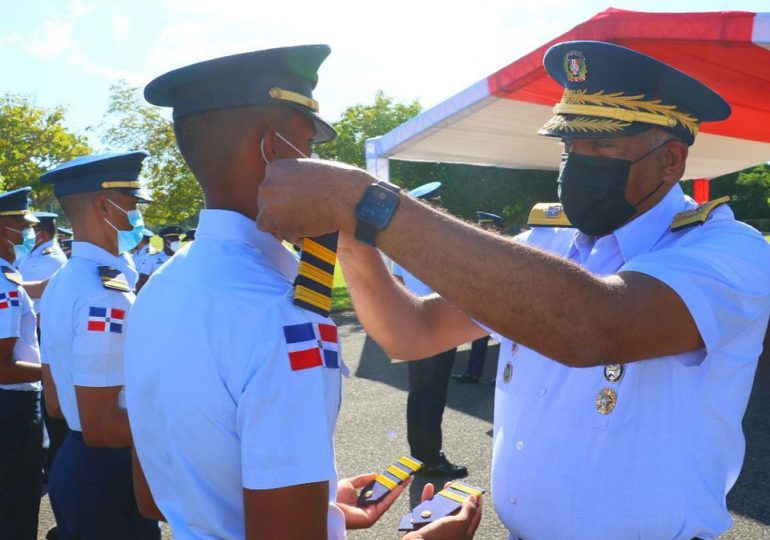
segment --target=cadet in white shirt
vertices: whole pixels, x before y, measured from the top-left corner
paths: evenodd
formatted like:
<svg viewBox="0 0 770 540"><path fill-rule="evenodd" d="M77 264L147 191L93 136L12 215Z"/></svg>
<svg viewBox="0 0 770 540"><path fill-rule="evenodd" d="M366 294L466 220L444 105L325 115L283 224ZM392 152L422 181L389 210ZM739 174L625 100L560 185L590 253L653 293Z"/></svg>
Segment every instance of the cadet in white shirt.
<svg viewBox="0 0 770 540"><path fill-rule="evenodd" d="M34 241L33 225L38 221L28 210L28 198L31 188L27 187L0 194L0 297L0 540L36 540L43 465L43 430L41 414L41 372L37 333L36 315L30 298L22 286L21 275L12 267L16 257L28 251Z"/></svg>
<svg viewBox="0 0 770 540"><path fill-rule="evenodd" d="M392 357L419 358L484 335L481 323L501 338L495 407L492 488L496 511L514 538L557 539L715 539L731 525L724 499L739 474L745 445L741 426L770 312L770 246L758 232L736 220L722 199L698 207L677 186L700 123L727 119L731 109L723 99L700 82L652 58L616 45L598 42L568 42L555 45L544 56L546 71L566 90L540 134L561 138L564 148L559 179L559 199L575 230L530 231L513 242L433 211L386 186L376 185L367 173L329 163L277 162L269 166L259 191L261 228L289 240L340 229L340 258L359 318L369 333ZM417 299L390 280L377 252L364 244L376 246L441 295ZM568 246L552 254L526 244ZM315 213L301 211L317 198L324 198Z"/></svg>
<svg viewBox="0 0 770 540"><path fill-rule="evenodd" d="M167 226L159 231L158 236L163 240L163 248L161 251L149 254L142 259L141 265L137 263L137 269L139 273L139 280L137 286L137 292L140 291L151 275L176 253L181 248L180 236L186 232L180 226Z"/></svg>
<svg viewBox="0 0 770 540"><path fill-rule="evenodd" d="M274 159L299 157L310 153L310 144L329 141L337 134L318 115L312 95L317 69L329 53L328 46L316 45L267 50L216 59L175 70L152 81L145 90L145 98L154 105L173 106L177 143L206 197L194 243L187 244L150 279L131 312L126 347L127 403L138 459L150 490L139 499L146 515L164 516L178 539L303 538L345 538L345 529L371 526L403 490L404 483L381 502L364 509L355 507L356 492L375 476L367 475L337 482L333 438L341 397L341 377L345 367L340 354L336 327L331 320L292 305L293 281L298 271L297 259L272 236L256 230L257 190L266 163Z"/></svg>
<svg viewBox="0 0 770 540"><path fill-rule="evenodd" d="M143 235L140 242L132 253L132 259L138 272L141 267L144 259L148 256L156 253L150 243L151 239L156 235L150 230L145 228L143 231Z"/></svg>
<svg viewBox="0 0 770 540"><path fill-rule="evenodd" d="M76 239L70 260L49 282L42 299L44 316L41 321L43 354L55 386L45 388L46 393L56 391L60 407L70 431L54 462L49 481L49 496L62 539L117 539L136 540L161 538L158 523L141 517L135 503L131 465L131 437L123 394L124 377L123 352L127 315L134 300L133 290L137 276L126 253L141 239L144 224L136 203L149 201L138 180L142 162L148 155L143 152L126 152L87 156L70 161L44 174L40 182L53 184L54 192L73 227Z"/></svg>
<svg viewBox="0 0 770 540"><path fill-rule="evenodd" d="M36 238L34 247L30 253L16 262L16 266L26 282L35 281L46 281L67 262L67 257L59 246L57 239L56 213L46 212L35 212L33 215L40 221L34 226ZM48 412L48 404L43 400L44 422L48 440L45 469L49 472L58 449L66 437L67 429L66 422L61 418L54 418ZM33 291L29 290L36 313L40 316L39 296Z"/></svg>

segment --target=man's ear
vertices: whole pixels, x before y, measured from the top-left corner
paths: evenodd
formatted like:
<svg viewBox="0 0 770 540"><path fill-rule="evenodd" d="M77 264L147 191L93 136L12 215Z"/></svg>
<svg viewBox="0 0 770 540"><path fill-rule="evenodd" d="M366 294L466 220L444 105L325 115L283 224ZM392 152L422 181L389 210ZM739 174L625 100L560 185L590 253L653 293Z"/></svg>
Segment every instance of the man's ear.
<svg viewBox="0 0 770 540"><path fill-rule="evenodd" d="M278 157L275 146L276 137L275 136L276 131L273 127L269 127L263 132L260 144L261 156L265 163L266 164L275 160L279 158Z"/></svg>
<svg viewBox="0 0 770 540"><path fill-rule="evenodd" d="M663 166L661 178L665 183L673 183L681 179L684 174L686 162L688 156L689 148L686 143L679 140L674 140L665 145L663 155Z"/></svg>

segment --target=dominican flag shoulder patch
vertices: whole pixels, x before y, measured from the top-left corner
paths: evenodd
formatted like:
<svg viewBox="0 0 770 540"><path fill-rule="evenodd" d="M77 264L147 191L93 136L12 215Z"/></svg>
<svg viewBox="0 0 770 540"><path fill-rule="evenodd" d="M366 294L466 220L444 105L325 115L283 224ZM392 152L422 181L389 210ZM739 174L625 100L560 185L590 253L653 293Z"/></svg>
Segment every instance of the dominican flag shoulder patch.
<svg viewBox="0 0 770 540"><path fill-rule="evenodd" d="M15 307L19 306L19 291L9 291L4 293L0 293L0 309L6 309L10 307Z"/></svg>
<svg viewBox="0 0 770 540"><path fill-rule="evenodd" d="M125 310L112 308L100 307L89 307L89 317L87 327L88 331L101 332L123 333L123 327L125 316Z"/></svg>
<svg viewBox="0 0 770 540"><path fill-rule="evenodd" d="M335 325L319 323L305 323L294 325L284 326L283 329L289 355L290 368L294 371L323 366L327 368L339 368L339 351L337 329Z"/></svg>

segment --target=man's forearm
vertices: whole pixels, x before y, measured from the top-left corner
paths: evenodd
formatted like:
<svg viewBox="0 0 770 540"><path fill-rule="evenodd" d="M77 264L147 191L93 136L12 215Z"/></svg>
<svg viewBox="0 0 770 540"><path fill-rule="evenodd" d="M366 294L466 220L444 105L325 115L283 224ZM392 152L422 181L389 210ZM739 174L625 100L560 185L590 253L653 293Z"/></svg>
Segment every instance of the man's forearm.
<svg viewBox="0 0 770 540"><path fill-rule="evenodd" d="M357 315L369 335L393 358L404 360L414 360L428 357L478 337L482 331L470 322L465 315L448 306L444 300L435 296L418 298L392 277L378 252L343 233L340 235L339 258Z"/></svg>
<svg viewBox="0 0 770 540"><path fill-rule="evenodd" d="M41 365L28 362L8 360L4 360L0 365L0 384L15 384L40 381L42 376Z"/></svg>

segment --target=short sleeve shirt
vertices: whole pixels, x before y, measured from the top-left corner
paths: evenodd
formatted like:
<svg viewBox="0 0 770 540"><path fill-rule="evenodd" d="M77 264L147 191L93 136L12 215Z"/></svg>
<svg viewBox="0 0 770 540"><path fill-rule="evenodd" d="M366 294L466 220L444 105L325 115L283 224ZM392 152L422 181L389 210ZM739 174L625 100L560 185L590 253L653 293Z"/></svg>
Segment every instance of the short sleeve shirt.
<svg viewBox="0 0 770 540"><path fill-rule="evenodd" d="M40 364L40 352L38 347L36 315L30 298L23 288L0 273L0 339L15 338L16 340L12 353L14 361L22 361L36 364ZM9 390L40 391L42 387L40 381L9 384L0 384L0 389ZM0 257L0 266L12 271L12 265Z"/></svg>
<svg viewBox="0 0 770 540"><path fill-rule="evenodd" d="M56 241L52 240L39 245L26 256L17 266L25 281L32 281L47 280L62 267L66 264L67 258ZM41 311L34 298L33 304L37 312Z"/></svg>
<svg viewBox="0 0 770 540"><path fill-rule="evenodd" d="M126 385L128 410L136 449L156 502L178 538L244 538L243 489L266 490L314 482L329 481L329 539L344 538L344 518L334 504L336 488L333 435L341 399L342 361L334 322L292 305L292 282L298 267L297 258L270 235L258 231L253 221L232 211L203 210L195 241L184 246L143 288L132 311L126 349Z"/></svg>
<svg viewBox="0 0 770 540"><path fill-rule="evenodd" d="M432 289L427 285L415 277L406 269L394 262L392 262L392 274L397 277L400 277L403 281L405 286L414 294L418 296L426 296L433 293Z"/></svg>
<svg viewBox="0 0 770 540"><path fill-rule="evenodd" d="M61 408L70 430L82 431L76 397L75 387L105 387L124 386L123 350L127 327L127 315L134 300L134 293L105 288L99 274L99 266L110 266L121 271L126 278L126 260L87 242L73 242L71 259L49 282L42 297L43 313L41 320L42 345L44 362L49 364L56 386Z"/></svg>
<svg viewBox="0 0 770 540"><path fill-rule="evenodd" d="M140 274L151 275L167 261L170 257L164 251L160 251L152 254L147 254L137 265L137 269Z"/></svg>
<svg viewBox="0 0 770 540"><path fill-rule="evenodd" d="M718 207L704 224L675 232L669 229L675 215L694 206L677 185L656 206L608 236L596 239L568 229L527 233L520 240L558 253L598 276L627 272L641 272L666 284L679 295L691 313L706 346L701 350L625 364L571 369L507 338L501 344L496 387L492 490L496 511L515 538L611 538L615 539L656 538L676 539L715 538L731 525L724 498L740 472L745 446L741 425L770 313L770 247L758 232L736 221L727 205Z"/></svg>

